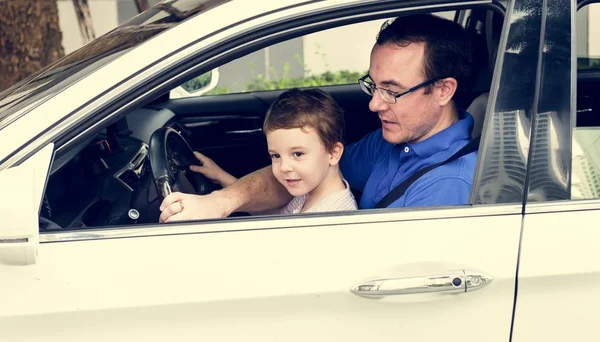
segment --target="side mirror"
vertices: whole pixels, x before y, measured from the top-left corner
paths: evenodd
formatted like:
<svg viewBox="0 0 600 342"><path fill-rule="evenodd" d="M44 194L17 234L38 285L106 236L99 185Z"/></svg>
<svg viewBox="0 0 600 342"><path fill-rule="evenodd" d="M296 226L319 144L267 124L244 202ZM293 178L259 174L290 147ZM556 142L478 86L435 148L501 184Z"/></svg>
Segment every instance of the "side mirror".
<svg viewBox="0 0 600 342"><path fill-rule="evenodd" d="M212 90L217 86L219 79L219 74L218 67L212 70L194 78L186 82L174 89L170 93L170 99L184 98L191 97L195 97L200 96Z"/></svg>
<svg viewBox="0 0 600 342"><path fill-rule="evenodd" d="M0 187L4 196L0 196L0 217L1 221L0 228L0 264L15 265L27 265L36 263L39 240L39 211L54 149L54 144L49 144L20 165L0 171Z"/></svg>

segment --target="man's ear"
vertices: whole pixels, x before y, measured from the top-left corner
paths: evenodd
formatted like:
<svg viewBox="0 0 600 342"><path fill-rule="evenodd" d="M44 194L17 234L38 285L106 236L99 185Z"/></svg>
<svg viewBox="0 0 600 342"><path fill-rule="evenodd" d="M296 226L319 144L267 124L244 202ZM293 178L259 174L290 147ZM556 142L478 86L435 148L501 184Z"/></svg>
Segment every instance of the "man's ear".
<svg viewBox="0 0 600 342"><path fill-rule="evenodd" d="M340 160L344 150L344 146L341 142L337 142L329 153L330 155L330 159L329 163L331 167L338 164Z"/></svg>
<svg viewBox="0 0 600 342"><path fill-rule="evenodd" d="M449 103L452 99L456 91L457 87L457 79L450 77L439 80L436 84L436 88L435 86L436 91L435 93L439 102L440 106L444 106Z"/></svg>

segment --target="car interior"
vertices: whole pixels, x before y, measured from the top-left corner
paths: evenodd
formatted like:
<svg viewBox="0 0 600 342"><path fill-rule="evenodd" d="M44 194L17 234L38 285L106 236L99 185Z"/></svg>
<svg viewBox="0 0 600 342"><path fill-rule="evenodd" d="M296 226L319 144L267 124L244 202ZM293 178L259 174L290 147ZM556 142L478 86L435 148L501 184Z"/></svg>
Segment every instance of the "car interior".
<svg viewBox="0 0 600 342"><path fill-rule="evenodd" d="M238 178L270 164L262 124L267 109L283 90L262 91L172 99L166 94L128 113L117 121L102 129L94 136L56 155L52 165L40 214L40 231L45 232L85 229L90 227L121 226L158 223L159 207L162 200L161 191L155 184L157 179L167 175L175 179L172 191L206 194L218 187L203 177L186 170L194 160L191 151L199 151L209 156L225 170ZM477 7L456 16L456 21L461 17L466 28L474 39L476 72L472 83L454 96L459 108L467 109L475 118L474 138L481 134L496 53L504 18L502 13L485 7ZM363 93L358 83L319 87L331 95L344 110L346 122L345 145L353 143L380 127L379 118L368 110L369 96Z"/></svg>

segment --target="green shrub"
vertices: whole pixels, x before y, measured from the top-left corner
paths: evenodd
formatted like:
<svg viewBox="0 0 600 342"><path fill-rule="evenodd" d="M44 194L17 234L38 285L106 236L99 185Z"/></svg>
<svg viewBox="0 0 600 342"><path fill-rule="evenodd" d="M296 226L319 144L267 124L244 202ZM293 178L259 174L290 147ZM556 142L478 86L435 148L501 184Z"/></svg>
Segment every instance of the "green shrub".
<svg viewBox="0 0 600 342"><path fill-rule="evenodd" d="M310 87L314 87L331 85L356 83L358 79L363 75L359 72L353 72L345 70L336 72L327 71L321 74L311 75L311 71L302 63L299 56L297 56L297 63L304 67L304 73L309 76L294 78L289 78L290 68L290 62L284 63L283 73L282 77L278 77L276 70L271 67L270 74L270 79L268 79L261 74L257 75L252 83L245 85L245 91L271 90Z"/></svg>
<svg viewBox="0 0 600 342"><path fill-rule="evenodd" d="M314 87L343 84L352 84L357 83L358 78L366 73L344 70L335 72L327 71L320 74L312 75L309 69L306 68L297 55L297 63L304 67L304 73L310 76L291 78L289 77L290 71L290 62L284 63L283 74L280 78L276 71L273 67L269 71L269 79L262 74L254 74L254 65L249 65L250 72L255 75L252 82L244 85L241 90L235 92L244 92L268 90L276 90L309 87ZM231 93L230 89L226 86L218 87L205 94L208 95L215 95Z"/></svg>
<svg viewBox="0 0 600 342"><path fill-rule="evenodd" d="M317 75L311 75L307 77L291 78L284 77L277 80L267 80L263 75L259 75L252 83L246 85L245 91L271 90L297 88L308 87L315 87L331 85L346 84L352 84L357 83L358 78L364 75L360 73L344 70L343 71L333 72L328 71Z"/></svg>
<svg viewBox="0 0 600 342"><path fill-rule="evenodd" d="M187 92L191 93L197 90L205 87L209 85L212 77L212 71L209 71L186 82L181 85Z"/></svg>

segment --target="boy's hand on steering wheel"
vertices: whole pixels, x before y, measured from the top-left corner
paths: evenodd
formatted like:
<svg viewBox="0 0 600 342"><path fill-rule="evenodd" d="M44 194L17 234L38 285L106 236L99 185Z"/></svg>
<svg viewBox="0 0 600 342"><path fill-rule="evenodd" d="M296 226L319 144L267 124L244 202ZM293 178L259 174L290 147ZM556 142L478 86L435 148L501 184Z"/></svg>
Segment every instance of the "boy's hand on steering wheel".
<svg viewBox="0 0 600 342"><path fill-rule="evenodd" d="M194 154L199 161L200 161L201 165L190 165L190 170L194 172L201 173L211 181L220 185L224 188L228 186L238 179L236 178L219 167L213 160L198 152L194 152Z"/></svg>

